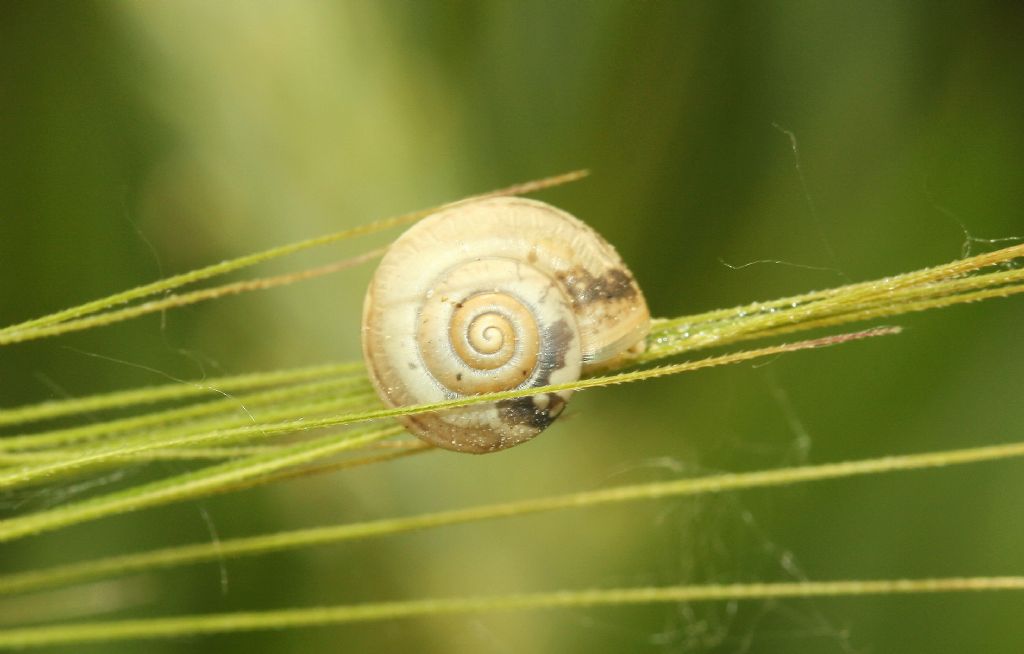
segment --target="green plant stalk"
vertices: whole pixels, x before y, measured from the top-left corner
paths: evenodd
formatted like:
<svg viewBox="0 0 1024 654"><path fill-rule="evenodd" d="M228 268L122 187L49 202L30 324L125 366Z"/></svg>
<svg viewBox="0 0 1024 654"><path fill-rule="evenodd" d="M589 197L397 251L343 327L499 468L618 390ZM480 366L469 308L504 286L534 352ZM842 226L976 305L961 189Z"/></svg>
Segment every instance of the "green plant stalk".
<svg viewBox="0 0 1024 654"><path fill-rule="evenodd" d="M182 442L189 443L193 437L215 436L218 445L227 446L269 436L260 426L264 424L299 423L311 416L322 415L355 408L362 410L380 405L375 393L367 390L359 393L282 406L261 412L260 416L266 423L256 420L249 415L236 415L176 425L139 434L130 434L121 438L111 438L100 446L77 449L58 450L55 456L22 463L16 469L0 470L0 479L20 478L13 486L48 482L54 477L78 475L96 468L126 463L153 460L152 452L160 451L194 449L180 446ZM73 460L79 463L69 468L68 462ZM4 459L4 453L0 452L0 460ZM97 456L102 452L110 455Z"/></svg>
<svg viewBox="0 0 1024 654"><path fill-rule="evenodd" d="M1023 286L1004 286L963 293L988 282L981 276L950 280L938 285L933 282L925 289L906 288L891 290L893 283L889 283L885 301L896 304L873 308L867 305L855 305L852 312L810 322L806 321L791 325L785 316L755 312L752 318L735 320L726 324L728 329L715 332L710 341L720 344L784 333L814 326L830 326L834 324L919 310L1024 291ZM214 403L181 408L165 412L133 417L109 423L18 437L10 437L0 442L0 449L26 447L58 443L79 438L107 436L111 431L155 425L176 418L200 415L220 407L235 409L237 405L230 398ZM680 334L657 327L650 339L652 345L645 354L644 358L661 358L694 348L694 335L687 330ZM249 396L251 401L256 402L303 394L302 389L282 389ZM1012 270L992 274L1000 283L1019 279L1024 271ZM921 297L924 292L939 296L933 299L914 303L897 303L904 298ZM0 471L0 480L27 471ZM698 344L708 342L707 332L698 332L697 336L705 335L704 339L697 338ZM80 458L91 456L96 453L87 451L77 453ZM360 368L357 363L343 367L357 372ZM854 285L859 295L864 295L864 285ZM352 377L344 383L357 383L361 378ZM154 441L163 438L166 434L154 434ZM65 460L61 465L78 466ZM118 442L117 447L124 450L125 444ZM949 296L942 295L950 292L958 294ZM838 306L850 306L847 301ZM663 321L661 325L676 321ZM315 383L307 388L316 388Z"/></svg>
<svg viewBox="0 0 1024 654"><path fill-rule="evenodd" d="M753 338L771 338L809 330L844 325L854 321L871 320L948 307L955 305L992 299L1010 297L1024 292L1024 285L1016 285L982 290L950 297L944 297L890 306L881 306L867 310L860 311L855 314L845 314L804 322L797 325L782 326L774 329L763 331L747 336L739 334L733 336L729 342L739 342Z"/></svg>
<svg viewBox="0 0 1024 654"><path fill-rule="evenodd" d="M974 301L977 292L992 292L1005 296L1020 292L1019 284L1024 278L1024 269L1014 269L954 278L894 289L880 282L881 291L871 296L861 291L847 293L845 288L834 289L827 302L804 304L797 303L795 307L771 307L752 312L747 320L734 318L730 320L711 323L725 327L732 324L756 324L760 321L769 327L785 322L798 326L818 319L846 316L846 322L860 321L862 312L890 309L894 310L893 315L913 310L898 310L903 307L917 305L923 302L947 302L938 306Z"/></svg>
<svg viewBox="0 0 1024 654"><path fill-rule="evenodd" d="M219 489L288 468L301 465L341 453L396 435L402 431L400 427L390 426L384 428L357 430L339 434L332 434L291 446L282 451L258 455L210 466L117 492L49 510L0 521L0 543L91 520L216 493Z"/></svg>
<svg viewBox="0 0 1024 654"><path fill-rule="evenodd" d="M973 275L979 268L1009 261L1024 252L1019 246L926 270L860 284L775 301L655 323L650 346L644 356L652 360L703 347L722 345L745 340L1002 296L1024 291L1020 269ZM194 425L187 426L190 432L169 438L165 429L144 439L123 438L105 447L68 452L68 459L0 471L0 488L11 488L134 456L142 458L176 447L185 450L198 446L267 437L273 435L419 413L562 390L574 390L643 379L844 342L853 339L896 332L895 328L875 330L771 347L698 361L583 380L575 383L497 393L411 407L364 411L312 420L295 420L194 433ZM303 443L286 454L307 458L282 460L279 451L261 453L180 476L52 510L0 523L0 541L7 540L127 511L243 487L286 474L304 474L303 467L329 455L326 450L309 453ZM268 280L258 280L205 291L216 295L231 287L257 288ZM157 418L138 416L132 420L150 420L157 426L167 415ZM360 378L359 365L350 366L352 379ZM184 412L203 411L195 407L180 407ZM122 401L134 392L129 391L119 397Z"/></svg>
<svg viewBox="0 0 1024 654"><path fill-rule="evenodd" d="M729 312L713 312L708 316L657 322L650 339L651 346L638 362L647 361L714 344L719 345L814 327L827 326L848 322L1012 294L1024 290L1024 285L989 288L984 287L1019 280L1024 271L1012 270L963 278L941 279L951 274L963 274L980 266L1004 261L1007 256L1015 256L1021 245L966 260L875 282L858 284L790 299L788 309L776 307L780 301L752 305ZM46 443L48 438L58 439L79 434L102 435L108 428L104 426L88 426L60 431L52 435L30 435L28 439ZM125 419L116 426L146 425L161 422L167 415L156 414ZM0 442L0 447L12 448L22 446L24 438L15 437ZM178 410L186 414L208 410L198 407L186 407ZM814 304L806 305L806 297L819 298ZM0 472L0 479L11 476L10 471ZM711 319L731 316L731 319L717 322ZM863 300L859 305L854 302L855 297ZM358 371L358 363L350 367ZM828 317L829 312L839 313Z"/></svg>
<svg viewBox="0 0 1024 654"><path fill-rule="evenodd" d="M402 407L381 409L308 420L292 420L186 435L181 437L134 441L129 444L100 446L68 457L64 460L25 466L10 472L0 472L0 490L17 487L118 460L126 456L155 449L223 443L230 440L266 438L292 432L339 426L478 404L531 396L542 393L584 389L637 381L746 361L795 351L825 347L850 341L898 332L897 328L886 328L767 347L665 366L584 379L566 383L476 395L442 401Z"/></svg>
<svg viewBox="0 0 1024 654"><path fill-rule="evenodd" d="M860 322L991 299L1008 297L1024 292L1024 284L1005 286L899 304L854 307L849 311L818 318L811 314L799 321L790 320L791 316L774 317L767 319L756 318L740 319L722 325L670 327L659 324L654 325L648 340L649 345L645 351L634 359L634 363L641 364L684 353L716 346L724 346L752 340L769 338L826 327L834 327L856 322Z"/></svg>
<svg viewBox="0 0 1024 654"><path fill-rule="evenodd" d="M160 450L150 450L123 458L125 462L144 462L166 460L186 461L191 460L213 460L237 458L254 454L282 451L287 445L235 445L235 446L200 448L183 448ZM45 450L25 452L0 452L0 465L18 465L27 463L56 461L68 455L64 450ZM272 420L283 416L294 418L296 414L305 415L309 412L325 412L346 405L352 398L342 398L323 402L317 402L290 408L277 416L271 415ZM391 443L376 443L364 449L404 449L401 447L379 447Z"/></svg>
<svg viewBox="0 0 1024 654"><path fill-rule="evenodd" d="M1024 270L1010 270L950 279L910 286L892 279L848 286L813 294L817 299L809 303L803 295L776 301L750 304L728 310L654 322L646 351L635 360L638 364L689 351L830 326L835 326L1001 297L1006 297L1024 292Z"/></svg>
<svg viewBox="0 0 1024 654"><path fill-rule="evenodd" d="M333 364L188 381L64 400L50 401L14 408L0 410L0 426L28 423L87 413L91 413L170 401L189 399L199 396L219 395L269 386L277 386L336 376L354 375L365 378L365 369L361 361L352 363Z"/></svg>
<svg viewBox="0 0 1024 654"><path fill-rule="evenodd" d="M1020 286L961 295L965 291L981 289L1022 279L1022 270L1013 270L967 277L959 277L984 267L1007 263L1024 253L1024 247L1016 246L944 265L898 276L780 299L671 319L654 320L650 349L642 361L701 348L778 334L785 327L786 332L844 323L1008 295L1021 292ZM290 383L338 374L365 375L362 363L350 363L228 377L119 392L78 399L51 402L0 411L0 426L168 400L184 399L212 392L230 392L269 385ZM671 339L673 348L662 348L658 339ZM826 298L831 304L813 304Z"/></svg>
<svg viewBox="0 0 1024 654"><path fill-rule="evenodd" d="M715 322L704 316L657 322L651 340L652 345L641 360L646 361L713 344L723 344L817 327L893 315L1021 292L1022 286L983 287L1016 281L1024 278L1024 270L1013 270L935 282L934 278L942 274L949 274L946 268L953 267L956 272L964 269L964 262L955 262L945 267L929 269L928 274L913 273L886 281L853 285L813 295L829 294L831 310L839 313L832 316L818 304L808 307L798 299L789 299L789 306L796 305L794 309L779 309L776 302L750 305L727 312L714 312L715 317L732 316L729 320ZM92 425L55 432L53 436L33 435L26 437L10 437L0 442L0 448L11 449L29 445L34 438L45 445L48 438L58 439L79 434L99 434L108 429L103 425ZM163 420L160 414L124 419L123 423L108 424L111 430L136 424L143 426ZM927 280L924 287L907 286L904 277ZM209 409L186 407L179 410L187 416L192 412L201 413ZM868 300L856 305L846 296L851 293ZM358 364L350 364L349 368L355 371L361 370ZM993 259L990 254L974 258Z"/></svg>
<svg viewBox="0 0 1024 654"><path fill-rule="evenodd" d="M409 618L559 608L583 608L645 604L881 595L1024 590L1024 576L881 580L852 580L625 588L406 601L320 607L257 612L244 612L151 619L80 623L0 631L0 648L8 649L123 640L190 636L206 634L300 628Z"/></svg>
<svg viewBox="0 0 1024 654"><path fill-rule="evenodd" d="M370 387L365 377L352 376L289 386L266 391L224 398L151 413L81 426L38 433L13 435L0 439L0 451L12 451L67 446L98 439L107 439L116 434L132 434L145 429L149 435L153 433L153 428L166 427L192 419L223 414L231 414L257 407L263 407L301 399L319 398L347 389L357 392L367 392Z"/></svg>
<svg viewBox="0 0 1024 654"><path fill-rule="evenodd" d="M421 441L377 441L353 450L351 455L373 449L380 445L401 445L401 447L390 448L378 454L359 456L351 456L338 460L332 460L291 467L255 478L223 486L216 491L219 494L235 492L259 486L312 476L347 469L386 462L435 450L433 447Z"/></svg>
<svg viewBox="0 0 1024 654"><path fill-rule="evenodd" d="M104 578L236 557L260 555L291 549L394 535L406 532L570 509L592 508L605 505L722 493L852 477L937 468L1024 457L1024 442L1007 444L752 472L718 474L701 477L632 485L397 518L282 532L259 536L188 545L99 559L10 575L0 576L0 595L20 593Z"/></svg>
<svg viewBox="0 0 1024 654"><path fill-rule="evenodd" d="M185 448L161 450L151 450L124 458L125 462L174 461L219 460L248 456L253 454L280 451L283 446L273 445L242 445L231 447L209 448ZM68 455L65 450L42 450L44 451L12 452L0 452L0 465L20 465L32 463L59 461Z"/></svg>
<svg viewBox="0 0 1024 654"><path fill-rule="evenodd" d="M55 336L109 325L145 315L257 290L267 290L347 269L381 256L387 248L379 248L349 259L310 269L276 276L243 281L165 297L120 309L111 310L77 319L64 321L51 325L32 328L9 336L0 345Z"/></svg>
<svg viewBox="0 0 1024 654"><path fill-rule="evenodd" d="M665 327L690 325L700 323L723 322L780 309L793 308L819 301L841 298L845 301L859 302L868 299L874 300L889 293L911 288L924 288L972 274L987 267L1007 264L1016 259L1024 256L1024 243L940 265L884 278L851 284L840 287L811 292L770 301L754 303L687 316L659 321Z"/></svg>
<svg viewBox="0 0 1024 654"><path fill-rule="evenodd" d="M160 280L44 316L0 329L0 346L42 337L32 334L33 330L80 318L119 306L130 302L302 251L356 237L415 222L451 204L447 203L429 208L376 221L371 223L240 257ZM505 195L520 195L578 180L587 175L587 171L574 171L569 173L523 183L468 198L475 199Z"/></svg>
<svg viewBox="0 0 1024 654"><path fill-rule="evenodd" d="M462 399L451 402L370 412L305 422L301 426L284 424L260 426L259 431L265 434L268 428L276 433L294 428L311 428L351 423L360 421L466 405L478 402L493 401L543 392L573 388L581 388L653 377L693 368L693 364L687 363L672 367L614 375L609 377L586 380L570 385L563 389L553 387L532 389L516 392L496 394ZM43 470L8 470L0 472L0 483L19 483L4 480L30 477L34 475L44 476L53 472L53 467L42 466ZM161 443L160 445L184 446L197 444L196 441L203 441L230 438L240 434L218 433L193 435L186 438L185 442ZM942 302L961 302L970 301L978 297L978 293L1007 292L1017 292L1015 287L991 289L956 295L948 298L937 298ZM86 462L78 461L65 461L55 465L59 468L72 470ZM115 452L103 452L88 455L116 459ZM935 277L939 274L932 271L926 273L914 273L918 277ZM949 267L962 268L967 264L958 262L947 267L943 274L948 273ZM659 354L666 356L671 353L672 347L662 347ZM681 339L677 349L685 349L689 347L685 339ZM893 283L882 284L887 287L886 293L894 293ZM860 285L858 292L864 296L869 285ZM786 345L779 350L767 350L775 353L791 350L790 346ZM732 355L726 355L722 362L736 362ZM996 253L989 255L989 259L1005 256L1005 249L1002 255ZM156 448L156 444L141 445L144 449ZM696 362L697 367L706 367L707 362ZM928 293L942 292L929 287ZM741 361L747 354L739 353ZM959 284L963 280L952 280ZM721 365L721 361L714 364ZM764 355L759 352L757 356Z"/></svg>

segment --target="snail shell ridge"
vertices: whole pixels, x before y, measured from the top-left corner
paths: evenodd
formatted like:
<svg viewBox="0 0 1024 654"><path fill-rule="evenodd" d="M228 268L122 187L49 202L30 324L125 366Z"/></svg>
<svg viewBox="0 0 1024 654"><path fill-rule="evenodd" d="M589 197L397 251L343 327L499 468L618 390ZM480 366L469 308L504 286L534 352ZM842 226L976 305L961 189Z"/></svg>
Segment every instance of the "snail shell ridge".
<svg viewBox="0 0 1024 654"><path fill-rule="evenodd" d="M392 407L442 401L482 393L565 383L641 350L651 320L642 292L612 246L589 227L567 213L542 202L517 197L499 197L454 204L418 222L390 245L370 283L364 304L362 338L364 357L376 391ZM411 433L439 447L481 454L507 448L536 436L560 414L571 394L570 390L399 418Z"/></svg>

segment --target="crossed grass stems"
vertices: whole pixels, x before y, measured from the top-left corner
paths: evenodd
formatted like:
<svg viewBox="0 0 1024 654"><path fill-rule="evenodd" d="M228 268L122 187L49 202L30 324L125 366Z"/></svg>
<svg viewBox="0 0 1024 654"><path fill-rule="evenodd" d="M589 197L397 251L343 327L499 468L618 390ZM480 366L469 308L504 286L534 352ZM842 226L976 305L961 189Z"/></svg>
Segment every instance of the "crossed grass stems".
<svg viewBox="0 0 1024 654"><path fill-rule="evenodd" d="M0 544L119 514L424 453L431 448L408 437L389 418L568 389L578 390L648 379L898 333L899 327L877 327L668 364L663 360L695 351L1024 293L1023 245L1016 245L928 269L781 299L670 319L654 320L644 353L620 369L571 383L487 394L416 406L385 408L377 401L361 363L331 364L148 387L0 410L0 429L13 433L0 439L0 494L35 491L64 480L86 478L129 464L166 460L191 461L191 470L61 505L0 520ZM290 531L120 555L53 567L0 575L0 597L205 562L543 512L797 484L824 480L1024 457L1024 442L981 447L735 474L722 474L626 486L395 518ZM0 649L384 620L406 617L567 607L874 594L1024 590L1024 576L958 578L814 581L556 591L548 593L439 599L148 619L59 624L0 630ZM183 292L177 289L286 255L411 223L441 208L435 207L216 264L1 329L0 346L94 328L152 313L240 293L268 289L335 272L376 259L382 249L317 268ZM587 173L579 171L521 184L475 197L526 194L577 180ZM88 417L98 420L60 429L28 430L35 423ZM117 411L120 417L98 417Z"/></svg>

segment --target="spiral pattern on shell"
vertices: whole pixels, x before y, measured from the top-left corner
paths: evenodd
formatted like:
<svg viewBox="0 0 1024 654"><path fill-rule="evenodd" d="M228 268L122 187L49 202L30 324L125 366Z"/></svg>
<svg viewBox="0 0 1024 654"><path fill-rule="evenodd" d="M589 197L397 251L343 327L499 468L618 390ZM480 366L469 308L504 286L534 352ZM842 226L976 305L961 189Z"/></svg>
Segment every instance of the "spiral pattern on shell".
<svg viewBox="0 0 1024 654"><path fill-rule="evenodd" d="M569 382L642 347L650 320L644 297L612 246L586 225L561 210L533 200L500 197L467 202L451 206L418 222L391 245L374 276L364 303L363 348L370 375L381 398L392 407L446 400L475 394ZM548 426L560 413L572 392L564 391L401 418L408 429L417 436L442 448L478 453L500 450L528 440Z"/></svg>

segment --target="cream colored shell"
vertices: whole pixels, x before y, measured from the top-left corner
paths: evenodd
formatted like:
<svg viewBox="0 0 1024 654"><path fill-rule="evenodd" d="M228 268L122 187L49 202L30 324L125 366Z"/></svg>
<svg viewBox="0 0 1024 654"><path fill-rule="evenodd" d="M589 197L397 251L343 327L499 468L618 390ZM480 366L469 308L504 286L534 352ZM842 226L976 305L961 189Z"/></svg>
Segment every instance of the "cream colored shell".
<svg viewBox="0 0 1024 654"><path fill-rule="evenodd" d="M425 218L399 237L385 254L368 289L364 306L362 343L369 373L380 396L390 407L441 401L474 394L568 382L642 347L651 320L643 295L612 246L586 225L565 212L538 201L510 196L458 203ZM559 415L571 393L565 391L402 418L408 430L436 446L480 454L510 447L536 436Z"/></svg>

